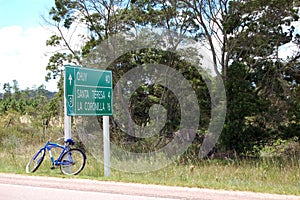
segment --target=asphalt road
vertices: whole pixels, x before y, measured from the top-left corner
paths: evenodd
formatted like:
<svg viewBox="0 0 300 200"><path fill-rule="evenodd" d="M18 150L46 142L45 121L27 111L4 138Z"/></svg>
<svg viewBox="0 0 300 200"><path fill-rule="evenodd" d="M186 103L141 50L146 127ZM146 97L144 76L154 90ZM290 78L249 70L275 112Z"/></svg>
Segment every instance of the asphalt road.
<svg viewBox="0 0 300 200"><path fill-rule="evenodd" d="M263 200L300 200L300 196L276 195L258 193L216 190L195 188L177 187L167 186L149 185L129 183L124 183L105 181L100 181L71 178L62 178L44 177L9 174L0 174L0 200L42 200L65 199L80 200L84 199L95 200L103 199L108 200L165 200L186 199L209 200L218 200L222 199L229 200Z"/></svg>
<svg viewBox="0 0 300 200"><path fill-rule="evenodd" d="M42 187L18 185L4 184L0 184L0 189L1 199L6 200L51 200L56 199L60 200L64 199L79 200L86 200L84 199L93 200L103 200L101 199L110 200L120 200L118 199L127 200L157 200L155 199L162 200L174 200L169 198L164 198L148 197L131 195L117 194L98 192L84 191L72 190L68 190L52 188L46 188Z"/></svg>

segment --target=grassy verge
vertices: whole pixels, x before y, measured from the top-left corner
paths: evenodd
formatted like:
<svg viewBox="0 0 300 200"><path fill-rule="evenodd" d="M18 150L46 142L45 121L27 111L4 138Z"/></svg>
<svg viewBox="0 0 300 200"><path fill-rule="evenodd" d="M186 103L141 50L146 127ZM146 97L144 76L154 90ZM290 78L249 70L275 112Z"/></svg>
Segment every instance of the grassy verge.
<svg viewBox="0 0 300 200"><path fill-rule="evenodd" d="M264 160L254 161L246 160L238 162L219 160L204 160L206 161L201 161L196 165L181 165L173 164L165 168L157 171L139 174L127 173L112 170L112 175L109 180L155 184L181 186L218 189L235 190L242 190L258 192L284 194L289 194L300 195L300 173L299 162L295 162L291 160L287 161L277 160ZM88 166L86 170L82 175L84 177L100 177L100 179L104 179L102 176L102 167L101 164L93 167L98 168L98 174L93 174L97 169L88 169L92 166Z"/></svg>
<svg viewBox="0 0 300 200"><path fill-rule="evenodd" d="M90 155L88 155L87 163L85 169L76 178L119 181L124 182L131 182L151 184L207 188L233 190L251 191L267 193L286 194L300 195L300 162L299 158L272 159L244 160L202 160L195 164L182 164L174 163L160 170L146 173L128 173L111 169L111 176L108 178L103 176L103 164L95 159ZM5 129L2 133L0 128L0 135L2 135L0 150L0 172L9 173L25 174L25 166L33 154L47 139L39 134L32 135L31 132L24 134L24 130L14 132L15 128L11 130ZM41 166L34 175L68 177L61 174L59 169L51 170L48 154L47 154L44 161ZM51 138L58 138L57 134Z"/></svg>
<svg viewBox="0 0 300 200"><path fill-rule="evenodd" d="M112 169L111 174L109 178L103 176L103 164L89 156L87 161L87 165L81 174L75 177L80 178L103 180L108 180L126 182L180 186L218 189L250 191L267 193L286 194L300 195L300 161L295 159L275 159L253 160L231 161L233 160L205 160L193 165L181 165L175 163L163 169L157 171L145 173L128 173ZM17 173L21 174L25 173L25 167L29 157L28 150L25 154L21 152L12 154L2 152L0 155L1 159L0 168L0 172L11 173ZM59 169L50 170L50 163L47 156L41 166L35 174L36 175L56 176L61 177L68 177L61 174Z"/></svg>

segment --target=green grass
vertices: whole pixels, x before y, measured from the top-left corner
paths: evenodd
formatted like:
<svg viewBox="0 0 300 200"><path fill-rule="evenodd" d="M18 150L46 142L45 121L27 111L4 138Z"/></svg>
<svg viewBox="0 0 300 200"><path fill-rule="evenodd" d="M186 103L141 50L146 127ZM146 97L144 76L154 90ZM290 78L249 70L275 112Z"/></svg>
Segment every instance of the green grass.
<svg viewBox="0 0 300 200"><path fill-rule="evenodd" d="M286 194L300 195L300 161L296 159L272 159L250 160L235 161L231 160L204 160L192 165L184 165L176 163L172 164L167 167L160 170L146 173L128 173L112 169L110 177L103 177L103 164L92 157L88 156L86 167L76 178L119 181L122 182L129 182L178 186L219 189L234 190L250 191L267 193ZM9 153L11 151L1 151L0 156L1 160L0 165L0 172L24 174L26 164L30 157L33 150L33 147L22 152L16 151ZM34 175L65 177L69 177L61 174L59 169L51 170L48 155L46 155L45 159L41 166Z"/></svg>
<svg viewBox="0 0 300 200"><path fill-rule="evenodd" d="M150 183L155 184L181 186L207 188L233 190L242 190L258 192L285 194L291 194L300 195L300 176L299 163L295 167L293 163L288 163L284 166L277 166L278 162L276 161L244 161L237 163L230 163L219 160L214 160L212 161L202 161L196 165L193 171L190 170L191 166L187 165L179 165L173 164L168 167L158 171L140 174L125 173L118 171L112 171L112 175L111 180L129 182Z"/></svg>
<svg viewBox="0 0 300 200"><path fill-rule="evenodd" d="M235 160L202 160L192 164L179 164L179 162L174 163L160 170L144 173L128 173L112 169L110 177L103 177L103 163L96 160L90 155L88 155L87 163L84 169L76 178L104 180L166 185L205 188L233 190L250 191L268 193L300 195L300 162L299 157L291 159L276 158ZM1 140L0 153L0 172L9 173L25 174L25 167L30 158L47 139L39 134L34 135L27 133L22 130L23 134L13 128L12 130L5 129L0 129ZM46 154L45 160L37 171L33 175L67 177L66 175L62 175L59 169L50 170L49 154ZM61 137L56 135L51 138L56 138Z"/></svg>

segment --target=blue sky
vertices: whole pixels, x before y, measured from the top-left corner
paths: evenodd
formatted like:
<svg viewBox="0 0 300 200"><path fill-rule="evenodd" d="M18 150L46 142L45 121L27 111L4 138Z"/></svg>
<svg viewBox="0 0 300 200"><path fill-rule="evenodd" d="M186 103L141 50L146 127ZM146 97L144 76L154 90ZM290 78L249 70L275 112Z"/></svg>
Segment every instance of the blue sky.
<svg viewBox="0 0 300 200"><path fill-rule="evenodd" d="M24 27L29 27L38 25L41 21L40 16L46 14L47 14L47 9L51 8L52 3L53 4L54 0L0 0L0 27L15 25L20 25Z"/></svg>
<svg viewBox="0 0 300 200"><path fill-rule="evenodd" d="M18 80L20 89L32 88L37 87L43 84L46 85L46 88L52 91L56 89L56 85L54 82L46 83L44 79L46 72L45 68L48 60L51 54L45 45L46 41L52 33L46 27L41 16L47 16L48 11L54 3L54 0L0 0L0 65L1 69L0 78L0 92L2 91L3 83L12 82L12 80Z"/></svg>

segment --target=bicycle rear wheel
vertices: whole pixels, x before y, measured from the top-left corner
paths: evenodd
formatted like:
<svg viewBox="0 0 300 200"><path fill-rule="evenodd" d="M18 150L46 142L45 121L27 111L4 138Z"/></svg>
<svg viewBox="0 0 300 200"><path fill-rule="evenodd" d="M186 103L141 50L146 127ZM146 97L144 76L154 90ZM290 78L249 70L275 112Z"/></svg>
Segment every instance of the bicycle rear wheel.
<svg viewBox="0 0 300 200"><path fill-rule="evenodd" d="M70 149L69 151L64 153L61 158L60 163L61 161L60 168L60 169L63 174L70 175L75 175L81 172L83 169L85 165L86 161L86 156L84 152L82 150L78 149Z"/></svg>
<svg viewBox="0 0 300 200"><path fill-rule="evenodd" d="M32 173L36 171L39 167L43 161L45 154L45 149L42 149L38 151L31 159L26 166L26 173Z"/></svg>

